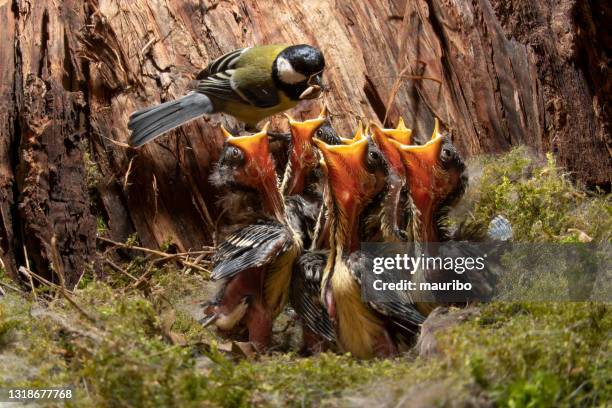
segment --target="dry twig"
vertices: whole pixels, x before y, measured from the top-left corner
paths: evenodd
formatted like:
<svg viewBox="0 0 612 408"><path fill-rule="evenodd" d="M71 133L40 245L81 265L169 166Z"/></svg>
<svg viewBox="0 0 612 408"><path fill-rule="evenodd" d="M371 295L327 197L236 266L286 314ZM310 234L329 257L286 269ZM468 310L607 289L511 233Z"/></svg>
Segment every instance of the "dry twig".
<svg viewBox="0 0 612 408"><path fill-rule="evenodd" d="M103 237L97 237L98 240L111 244L117 247L128 249L136 250L157 256L161 258L165 261L170 260L176 260L185 266L191 267L205 273L209 274L211 272L209 270L197 264L186 259L190 254L201 253L199 254L208 253L212 253L205 251L198 251L176 254L170 254L160 251L148 248L130 245L119 242Z"/></svg>
<svg viewBox="0 0 612 408"><path fill-rule="evenodd" d="M31 282L33 278L42 284L57 290L61 290L60 286L54 283L35 273L26 267L21 265L18 270L21 274L25 275ZM74 293L67 289L65 290L72 295ZM32 291L34 288L32 285Z"/></svg>
<svg viewBox="0 0 612 408"><path fill-rule="evenodd" d="M409 64L402 69L392 85L391 91L385 105L385 116L382 124L384 125L387 120L389 111L398 91L400 90L401 84L402 79L427 80L430 80L442 85L442 81L436 78L405 74L411 68Z"/></svg>
<svg viewBox="0 0 612 408"><path fill-rule="evenodd" d="M18 293L24 293L20 289L9 284L4 282L0 282L0 290L3 285L6 288L10 289ZM5 293L4 290L3 293Z"/></svg>
<svg viewBox="0 0 612 408"><path fill-rule="evenodd" d="M131 172L132 165L135 157L133 157L129 162L128 167L124 176L123 189L126 193L129 185L128 183L129 177L129 176Z"/></svg>
<svg viewBox="0 0 612 408"><path fill-rule="evenodd" d="M152 265L149 265L144 273L134 282L129 286L132 288L137 288L143 283L147 280L153 271Z"/></svg>
<svg viewBox="0 0 612 408"><path fill-rule="evenodd" d="M131 279L135 281L139 279L125 270L111 260L105 257L104 262L106 263L114 269L119 272L127 276Z"/></svg>

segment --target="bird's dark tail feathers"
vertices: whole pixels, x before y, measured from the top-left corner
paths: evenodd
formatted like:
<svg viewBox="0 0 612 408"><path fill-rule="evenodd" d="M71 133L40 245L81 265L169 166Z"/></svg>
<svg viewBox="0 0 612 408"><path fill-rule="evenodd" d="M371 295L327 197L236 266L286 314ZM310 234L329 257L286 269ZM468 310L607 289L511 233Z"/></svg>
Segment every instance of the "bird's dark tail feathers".
<svg viewBox="0 0 612 408"><path fill-rule="evenodd" d="M204 114L213 112L213 105L210 99L202 93L192 92L176 100L163 103L159 105L143 109L132 114L128 123L128 127L132 132L129 143L132 147L139 147L160 135Z"/></svg>

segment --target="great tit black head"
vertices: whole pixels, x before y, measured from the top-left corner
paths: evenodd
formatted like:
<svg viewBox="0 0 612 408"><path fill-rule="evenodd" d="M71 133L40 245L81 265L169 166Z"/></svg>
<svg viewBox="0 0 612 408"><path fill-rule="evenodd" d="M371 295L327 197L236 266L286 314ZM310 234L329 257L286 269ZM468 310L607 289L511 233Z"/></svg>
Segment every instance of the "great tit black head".
<svg viewBox="0 0 612 408"><path fill-rule="evenodd" d="M317 48L304 44L289 46L279 53L273 64L273 77L278 87L292 100L313 99L319 97L323 89L322 78L322 73L325 67L325 63L323 55Z"/></svg>

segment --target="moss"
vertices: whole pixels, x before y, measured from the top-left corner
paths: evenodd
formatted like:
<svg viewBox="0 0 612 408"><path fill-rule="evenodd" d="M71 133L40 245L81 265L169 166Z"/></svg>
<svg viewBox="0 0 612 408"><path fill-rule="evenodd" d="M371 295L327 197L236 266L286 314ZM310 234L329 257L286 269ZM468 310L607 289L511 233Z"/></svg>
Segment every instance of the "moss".
<svg viewBox="0 0 612 408"><path fill-rule="evenodd" d="M97 216L96 219L96 231L99 236L103 235L108 231L108 227L105 219L101 216Z"/></svg>
<svg viewBox="0 0 612 408"><path fill-rule="evenodd" d="M573 184L567 175L558 168L552 155L548 154L545 162L541 163L530 155L525 147L519 147L504 155L481 158L483 168L482 175L475 185L475 194L472 212L478 222L486 224L496 215L501 214L507 217L513 226L515 240L521 242L578 242L580 232L584 232L592 239L600 241L609 241L612 237L612 202L609 194L586 191L582 186Z"/></svg>
<svg viewBox="0 0 612 408"><path fill-rule="evenodd" d="M140 243L140 239L137 232L135 232L129 236L128 237L125 243L128 247L131 246L138 246Z"/></svg>
<svg viewBox="0 0 612 408"><path fill-rule="evenodd" d="M477 394L505 406L597 405L612 397L612 363L609 357L612 352L612 314L609 305L582 303L497 303L484 306L479 317L438 334L443 358L431 360L413 359L408 356L392 360L357 361L348 355L323 354L305 359L289 353L263 356L257 361L238 360L217 350L217 340L187 313L178 310L171 328L185 339L184 345L172 344L162 330L162 305L167 304L162 286L157 295L145 295L138 291L122 292L98 281L75 294L75 301L96 318L94 325L64 302L57 299L45 308L10 294L0 305L0 326L9 328L1 336L0 357L7 348L19 358L24 358L32 368L28 377L15 380L10 385L33 386L73 384L77 391L75 406L212 406L288 405L292 406L341 405L351 398L382 398L388 401L400 401L409 389L419 384L444 384L444 394L435 398L446 399L450 388L454 402L471 401ZM174 282L180 281L180 272L169 272ZM192 276L181 283L196 282ZM0 379L9 376L0 369ZM173 289L165 293L174 298Z"/></svg>
<svg viewBox="0 0 612 408"><path fill-rule="evenodd" d="M19 327L20 321L19 319L9 315L7 310L7 306L3 304L0 304L0 350L9 343L11 342L15 330Z"/></svg>
<svg viewBox="0 0 612 408"><path fill-rule="evenodd" d="M174 242L174 237L172 236L168 236L162 243L159 248L159 250L163 252L167 252L171 250L174 246L173 240Z"/></svg>
<svg viewBox="0 0 612 408"><path fill-rule="evenodd" d="M525 404L519 403L513 406L593 405L604 402L601 398L603 390L609 395L612 384L612 364L608 361L611 350L610 335L612 328L612 315L609 305L584 303L559 303L507 304L499 303L486 306L480 318L457 327L445 335L442 340L453 365L459 370L464 364L479 384L484 385L502 406L511 405L512 401L534 398ZM470 366L475 358L479 359L476 374ZM546 393L535 392L543 387L547 389ZM601 381L606 375L608 379L606 385ZM539 402L535 397L546 399Z"/></svg>
<svg viewBox="0 0 612 408"><path fill-rule="evenodd" d="M103 177L99 170L96 162L92 159L88 141L84 139L81 144L81 148L83 152L83 157L86 179L87 187L91 190L95 190L99 184L103 179Z"/></svg>

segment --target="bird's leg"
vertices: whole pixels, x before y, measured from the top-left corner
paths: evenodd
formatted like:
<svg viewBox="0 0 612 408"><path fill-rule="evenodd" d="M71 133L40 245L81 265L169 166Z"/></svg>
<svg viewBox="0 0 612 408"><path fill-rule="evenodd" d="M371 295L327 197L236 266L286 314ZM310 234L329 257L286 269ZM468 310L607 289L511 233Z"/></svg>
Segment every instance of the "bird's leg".
<svg viewBox="0 0 612 408"><path fill-rule="evenodd" d="M391 338L387 330L384 329L380 336L375 339L374 352L377 357L386 358L393 357L397 356L399 352L397 347Z"/></svg>
<svg viewBox="0 0 612 408"><path fill-rule="evenodd" d="M306 355L311 355L316 354L327 351L331 348L331 343L320 336L311 330L306 327L303 327L303 342L302 353Z"/></svg>
<svg viewBox="0 0 612 408"><path fill-rule="evenodd" d="M266 309L261 299L256 299L250 306L245 319L249 334L249 341L259 353L266 350L270 344L272 335L273 320L269 313Z"/></svg>

